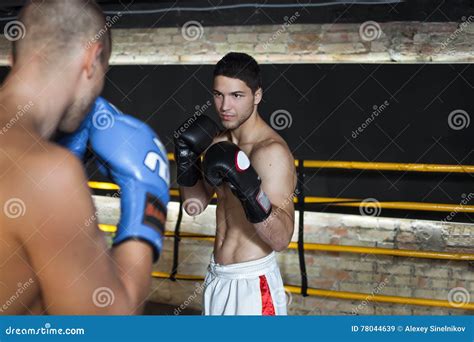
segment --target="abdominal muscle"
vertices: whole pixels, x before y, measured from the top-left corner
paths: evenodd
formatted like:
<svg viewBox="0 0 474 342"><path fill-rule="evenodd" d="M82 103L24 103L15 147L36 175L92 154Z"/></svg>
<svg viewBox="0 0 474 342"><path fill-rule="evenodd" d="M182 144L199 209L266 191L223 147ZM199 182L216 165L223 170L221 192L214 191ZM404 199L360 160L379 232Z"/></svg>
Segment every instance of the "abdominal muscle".
<svg viewBox="0 0 474 342"><path fill-rule="evenodd" d="M234 196L227 185L223 185L216 189L217 196L216 223L217 221L216 238L214 248L214 259L217 264L226 265L255 260L265 257L272 252L272 249L264 242L259 237L252 223L248 221L240 201Z"/></svg>

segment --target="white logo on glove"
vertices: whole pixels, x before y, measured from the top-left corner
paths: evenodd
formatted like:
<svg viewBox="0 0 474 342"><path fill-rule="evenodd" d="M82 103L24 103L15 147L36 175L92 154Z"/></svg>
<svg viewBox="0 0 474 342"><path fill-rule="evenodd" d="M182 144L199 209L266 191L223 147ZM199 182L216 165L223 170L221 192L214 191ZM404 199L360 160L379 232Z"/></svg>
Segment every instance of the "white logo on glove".
<svg viewBox="0 0 474 342"><path fill-rule="evenodd" d="M145 166L153 172L157 171L156 170L159 164L159 176L165 181L168 186L170 185L170 178L169 171L168 162L163 159L157 152L152 151L147 154L144 161ZM156 137L153 140L156 146L161 150L163 145L161 143Z"/></svg>
<svg viewBox="0 0 474 342"><path fill-rule="evenodd" d="M236 166L238 171L243 171L249 168L250 166L250 161L247 155L243 151L239 151L236 156Z"/></svg>

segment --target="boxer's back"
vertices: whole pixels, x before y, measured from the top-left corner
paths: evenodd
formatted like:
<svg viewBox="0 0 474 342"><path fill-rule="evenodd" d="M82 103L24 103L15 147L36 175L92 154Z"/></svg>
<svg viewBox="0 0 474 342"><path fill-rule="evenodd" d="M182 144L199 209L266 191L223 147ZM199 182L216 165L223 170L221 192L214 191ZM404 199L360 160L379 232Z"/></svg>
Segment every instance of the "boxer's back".
<svg viewBox="0 0 474 342"><path fill-rule="evenodd" d="M33 192L43 189L46 195L45 184L41 184L42 175L36 172L38 168L44 168L44 164L49 162L47 155L49 149L57 149L51 144L29 130L19 121L11 125L6 125L6 121L0 119L0 129L7 128L0 136L0 252L0 314L40 314L43 310L40 297L40 287L24 244L27 239L35 239L35 234L41 234L41 228L36 221L35 202L39 196L33 196Z"/></svg>

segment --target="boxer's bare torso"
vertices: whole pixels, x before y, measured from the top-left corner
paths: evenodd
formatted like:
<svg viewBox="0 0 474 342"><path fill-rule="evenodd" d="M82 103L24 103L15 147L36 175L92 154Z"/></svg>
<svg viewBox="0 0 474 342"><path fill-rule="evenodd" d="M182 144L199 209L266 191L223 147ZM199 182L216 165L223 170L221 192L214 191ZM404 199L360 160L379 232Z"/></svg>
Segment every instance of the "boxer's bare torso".
<svg viewBox="0 0 474 342"><path fill-rule="evenodd" d="M40 314L44 311L41 298L40 284L30 262L30 257L24 243L25 238L34 241L41 232L35 221L36 209L34 192L41 191L42 183L41 175L36 170L54 158L54 151L59 149L27 128L20 120L0 136L0 204L1 208L0 225L0 314ZM0 127L9 127L6 120L0 116Z"/></svg>
<svg viewBox="0 0 474 342"><path fill-rule="evenodd" d="M216 263L225 265L260 259L272 252L272 248L261 239L257 233L253 224L248 221L240 201L234 196L226 182L222 185L215 189L217 195L216 224L216 238L214 246L214 255ZM271 187L279 183L282 191L287 193L287 198L291 197L296 185L296 176L294 168L294 160L286 143L278 134L265 124L259 132L258 140L242 143L232 141L231 135L226 133L222 134L214 140L214 143L225 141L230 141L237 144L249 157L252 164L262 180L262 189L268 194L272 191ZM260 160L262 155L272 156L271 149L276 149L284 155L285 163L280 163L270 158L264 161ZM285 167L289 168L282 178L275 180L274 176L280 177L282 172L275 173L275 167ZM293 212L287 214L292 216Z"/></svg>
<svg viewBox="0 0 474 342"><path fill-rule="evenodd" d="M143 243L131 241L109 251L102 232L96 226L96 214L86 176L80 160L71 153L37 134L33 112L29 112L28 118L23 117L13 125L8 125L14 108L10 110L0 110L0 128L10 126L5 134L0 134L0 315L39 314L133 314L140 312L148 289L142 285L148 283L151 266L151 249ZM126 278L135 280L143 294L130 299L120 277L122 273L116 269L118 262L128 263L119 270L127 270ZM93 294L105 284L114 296L114 304L103 308L95 304ZM148 263L140 264L143 259Z"/></svg>

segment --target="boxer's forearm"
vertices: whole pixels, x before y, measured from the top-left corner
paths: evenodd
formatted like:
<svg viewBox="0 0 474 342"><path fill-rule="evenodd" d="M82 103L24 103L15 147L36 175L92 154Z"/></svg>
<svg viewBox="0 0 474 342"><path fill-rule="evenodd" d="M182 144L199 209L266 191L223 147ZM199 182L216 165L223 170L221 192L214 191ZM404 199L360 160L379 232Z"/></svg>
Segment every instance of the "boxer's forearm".
<svg viewBox="0 0 474 342"><path fill-rule="evenodd" d="M149 294L151 285L152 257L152 249L149 245L139 241L129 241L111 249L112 257L116 266L116 272L120 280L122 293L123 294L115 296L119 302L117 314L136 315L142 314L146 299Z"/></svg>
<svg viewBox="0 0 474 342"><path fill-rule="evenodd" d="M273 206L272 213L265 221L254 224L254 226L259 237L275 251L279 252L286 249L291 241L294 228L294 219L285 211Z"/></svg>

